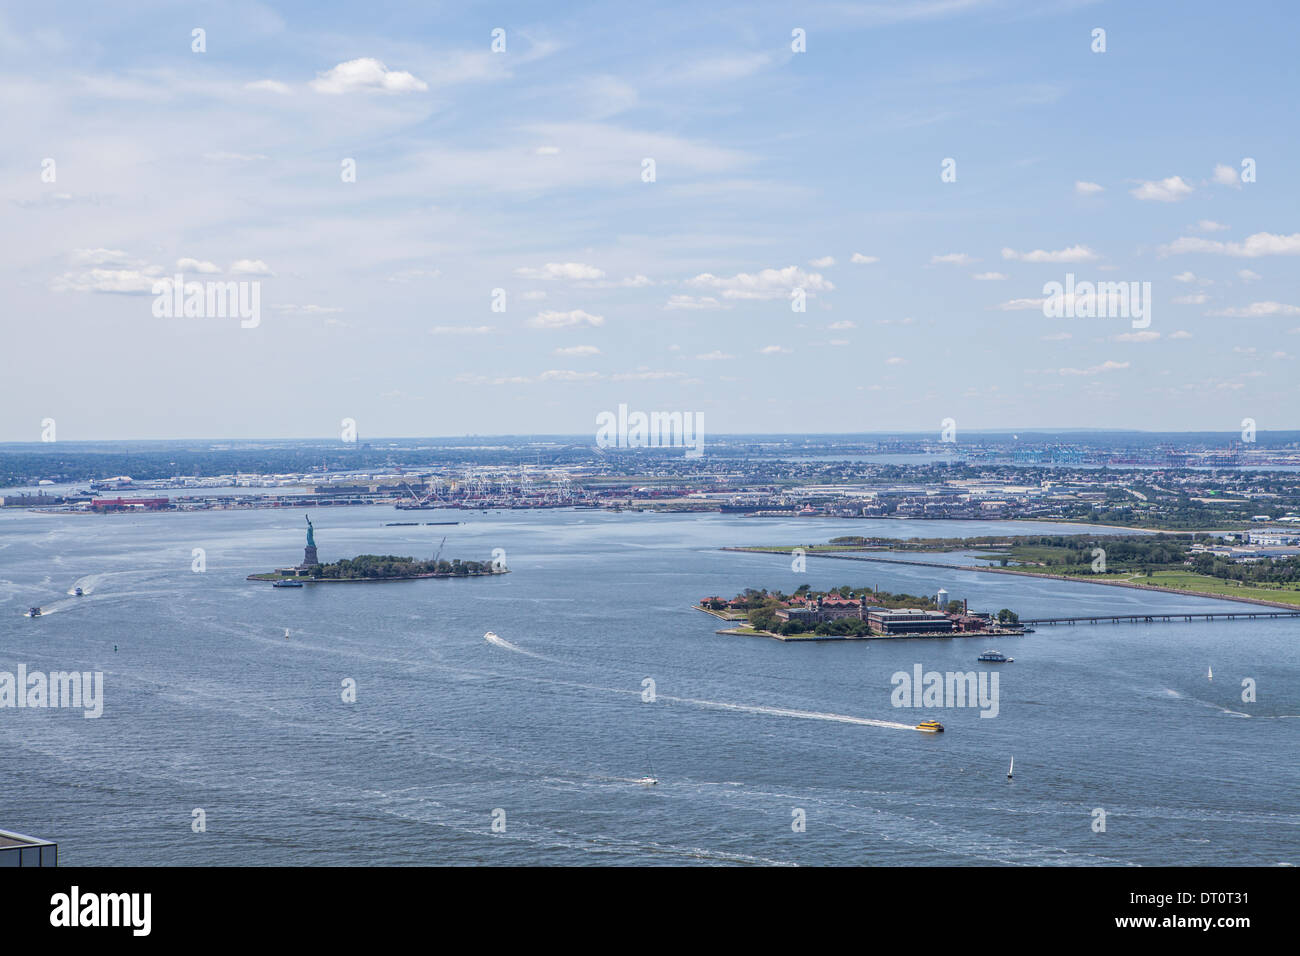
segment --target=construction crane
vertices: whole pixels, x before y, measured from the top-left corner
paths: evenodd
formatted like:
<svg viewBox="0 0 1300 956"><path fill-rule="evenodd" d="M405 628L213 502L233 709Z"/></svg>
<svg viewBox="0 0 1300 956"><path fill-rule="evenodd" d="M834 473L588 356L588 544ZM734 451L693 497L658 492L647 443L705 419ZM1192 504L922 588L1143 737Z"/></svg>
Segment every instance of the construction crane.
<svg viewBox="0 0 1300 956"><path fill-rule="evenodd" d="M441 542L433 560L434 569L436 572L437 565L446 542L447 538L445 535Z"/></svg>

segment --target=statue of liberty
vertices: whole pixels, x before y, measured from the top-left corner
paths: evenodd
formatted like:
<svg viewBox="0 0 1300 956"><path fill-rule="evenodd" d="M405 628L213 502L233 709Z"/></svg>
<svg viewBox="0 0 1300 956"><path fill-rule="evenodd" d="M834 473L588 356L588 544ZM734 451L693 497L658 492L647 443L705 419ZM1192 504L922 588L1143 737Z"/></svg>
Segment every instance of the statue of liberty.
<svg viewBox="0 0 1300 956"><path fill-rule="evenodd" d="M307 533L307 547L315 548L314 531L313 526L308 515L306 518L308 528Z"/></svg>

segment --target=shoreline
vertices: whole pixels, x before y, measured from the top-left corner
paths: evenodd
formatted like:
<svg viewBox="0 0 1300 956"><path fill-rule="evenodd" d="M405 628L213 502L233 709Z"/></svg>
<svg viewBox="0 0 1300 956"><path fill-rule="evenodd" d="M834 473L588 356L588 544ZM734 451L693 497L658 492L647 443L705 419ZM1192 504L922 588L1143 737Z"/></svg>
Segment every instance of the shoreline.
<svg viewBox="0 0 1300 956"><path fill-rule="evenodd" d="M500 575L510 573L508 569L502 569L459 574L447 573L443 572L389 577L355 578L319 578L270 576L265 572L247 576L245 580L260 583L275 583L283 581L295 581L303 584L336 583L379 583L434 578L444 579L449 578L468 578Z"/></svg>
<svg viewBox="0 0 1300 956"><path fill-rule="evenodd" d="M1264 599L1158 586L1126 581L1104 580L1090 580L1081 576L1062 575L1016 569L975 565L960 565L929 561L899 560L810 551L805 556L878 563L933 567L955 570L1014 575L1068 581L1091 585L1120 587L1252 604L1291 610L1300 610L1300 603L1273 601ZM787 550L734 547L723 547L723 551L788 555L792 552Z"/></svg>

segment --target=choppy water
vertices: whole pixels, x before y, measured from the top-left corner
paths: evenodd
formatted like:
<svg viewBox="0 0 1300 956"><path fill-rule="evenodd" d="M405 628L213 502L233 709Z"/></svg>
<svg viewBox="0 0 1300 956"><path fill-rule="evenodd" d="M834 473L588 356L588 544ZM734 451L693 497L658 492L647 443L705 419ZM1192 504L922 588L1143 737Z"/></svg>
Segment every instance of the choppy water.
<svg viewBox="0 0 1300 956"><path fill-rule="evenodd" d="M717 552L717 545L820 542L835 534L947 535L1012 533L1014 523L760 520L739 517L566 512L479 514L402 513L371 506L313 512L323 559L368 552L429 555L447 534L446 556L483 559L503 547L513 573L499 578L273 589L243 581L246 574L301 559L302 514L272 511L99 517L0 513L0 670L103 670L105 716L89 721L75 711L0 709L0 826L59 841L63 864L627 863L910 864L1273 864L1297 861L1300 709L1300 621L1044 627L1025 639L790 644L714 634L720 623L688 606L705 595L758 587L875 583L883 589L967 597L975 609L1015 608L1025 615L1223 608L1222 602L1001 575L811 559L806 574L793 574L787 557ZM983 720L976 709L925 711L892 708L890 676L898 670L973 670L987 645L1017 658L1000 669L1000 716ZM384 528L384 521L459 518L464 526ZM942 736L902 729L930 716L947 725ZM1257 681L1258 703L1241 702L1241 680ZM192 550L206 549L207 572L191 572ZM206 810L207 833L191 832L193 809ZM1106 833L1092 832L1093 808L1107 811ZM340 700L345 678L357 682L357 703ZM643 679L654 679L657 701L642 702ZM492 833L493 810L505 810L506 832ZM791 830L794 809L806 812L806 833ZM47 609L37 621L22 616L32 603Z"/></svg>

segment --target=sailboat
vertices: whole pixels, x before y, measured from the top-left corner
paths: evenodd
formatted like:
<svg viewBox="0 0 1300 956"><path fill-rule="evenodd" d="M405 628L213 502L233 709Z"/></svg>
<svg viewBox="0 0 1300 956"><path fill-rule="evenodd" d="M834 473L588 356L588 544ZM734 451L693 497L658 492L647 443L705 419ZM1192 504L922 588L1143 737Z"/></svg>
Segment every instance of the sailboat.
<svg viewBox="0 0 1300 956"><path fill-rule="evenodd" d="M1207 679L1211 681L1213 680L1212 666L1209 666L1208 672Z"/></svg>
<svg viewBox="0 0 1300 956"><path fill-rule="evenodd" d="M1008 769L1007 779L1013 779L1014 763L1014 757L1012 757L1010 762L1009 771Z"/></svg>

